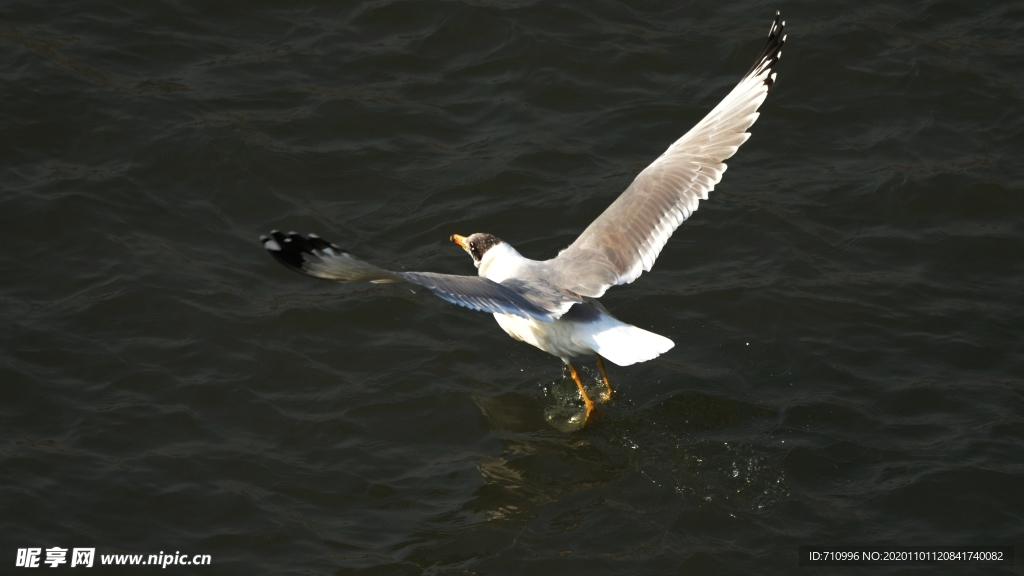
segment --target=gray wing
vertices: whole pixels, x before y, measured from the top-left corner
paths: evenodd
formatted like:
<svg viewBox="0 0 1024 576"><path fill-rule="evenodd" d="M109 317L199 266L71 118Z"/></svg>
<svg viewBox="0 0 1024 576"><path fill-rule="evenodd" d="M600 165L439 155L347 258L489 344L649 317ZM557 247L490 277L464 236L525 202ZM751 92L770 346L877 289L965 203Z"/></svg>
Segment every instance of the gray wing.
<svg viewBox="0 0 1024 576"><path fill-rule="evenodd" d="M766 44L750 69L735 88L697 125L667 149L665 153L639 174L628 188L566 249L547 263L557 286L584 296L599 297L611 286L633 282L644 271L650 271L658 255L676 228L688 217L721 179L726 167L723 161L731 157L750 135L746 131L758 117L758 111L777 75L773 70L779 59L785 38L782 34L784 26L777 13Z"/></svg>
<svg viewBox="0 0 1024 576"><path fill-rule="evenodd" d="M514 281L509 285L494 282L483 277L451 275L425 272L397 272L384 269L360 260L341 248L313 234L307 237L293 232L285 234L275 230L270 235L260 237L264 248L277 260L292 270L314 277L342 282L368 281L374 283L407 282L423 286L446 301L475 310L493 313L511 314L546 322L553 321L569 308L565 303L556 300L544 289L532 290L530 286Z"/></svg>

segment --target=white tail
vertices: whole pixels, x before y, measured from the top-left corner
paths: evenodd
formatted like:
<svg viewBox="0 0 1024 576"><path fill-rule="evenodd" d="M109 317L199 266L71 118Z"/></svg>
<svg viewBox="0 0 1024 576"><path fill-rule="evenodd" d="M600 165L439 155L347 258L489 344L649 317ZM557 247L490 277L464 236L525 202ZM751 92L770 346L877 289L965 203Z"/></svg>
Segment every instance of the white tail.
<svg viewBox="0 0 1024 576"><path fill-rule="evenodd" d="M651 360L672 348L675 344L669 339L637 327L616 321L616 324L586 335L587 344L599 355L620 366L626 366L639 362Z"/></svg>

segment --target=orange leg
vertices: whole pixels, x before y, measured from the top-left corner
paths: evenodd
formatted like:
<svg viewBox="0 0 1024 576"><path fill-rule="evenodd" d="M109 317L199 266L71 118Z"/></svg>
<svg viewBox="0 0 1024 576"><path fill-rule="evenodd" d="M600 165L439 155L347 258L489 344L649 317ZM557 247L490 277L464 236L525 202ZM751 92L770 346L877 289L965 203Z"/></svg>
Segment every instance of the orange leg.
<svg viewBox="0 0 1024 576"><path fill-rule="evenodd" d="M584 420L584 426L594 408L594 404L587 394L580 378L576 370L572 364L568 362L566 362L572 377L575 382L584 401L586 412Z"/></svg>
<svg viewBox="0 0 1024 576"><path fill-rule="evenodd" d="M603 359L600 355L596 355L596 363L606 388L606 392L600 400L606 402L611 399L613 392L605 368Z"/></svg>

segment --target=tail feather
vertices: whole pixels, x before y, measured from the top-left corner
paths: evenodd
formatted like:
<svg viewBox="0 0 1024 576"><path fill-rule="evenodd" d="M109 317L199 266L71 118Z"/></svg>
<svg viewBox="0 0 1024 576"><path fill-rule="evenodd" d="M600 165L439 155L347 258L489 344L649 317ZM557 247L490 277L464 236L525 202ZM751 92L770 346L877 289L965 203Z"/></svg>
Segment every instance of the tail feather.
<svg viewBox="0 0 1024 576"><path fill-rule="evenodd" d="M587 342L595 352L612 362L620 366L626 366L636 363L650 360L669 350L674 346L674 342L667 338L632 325L622 323L588 335Z"/></svg>

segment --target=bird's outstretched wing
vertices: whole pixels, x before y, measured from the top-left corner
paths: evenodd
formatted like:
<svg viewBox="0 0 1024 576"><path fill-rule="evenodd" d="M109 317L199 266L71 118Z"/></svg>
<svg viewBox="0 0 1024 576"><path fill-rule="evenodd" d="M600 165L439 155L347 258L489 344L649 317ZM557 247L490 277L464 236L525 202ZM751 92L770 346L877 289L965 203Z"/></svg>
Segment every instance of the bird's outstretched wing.
<svg viewBox="0 0 1024 576"><path fill-rule="evenodd" d="M566 249L548 263L552 279L557 286L584 296L598 298L611 286L633 282L644 271L650 271L658 255L676 228L688 217L721 179L726 167L723 161L731 157L750 135L746 131L758 117L758 111L775 79L774 68L778 61L786 38L783 34L784 23L777 12L766 43L751 68L732 91L701 121L637 176L630 186Z"/></svg>
<svg viewBox="0 0 1024 576"><path fill-rule="evenodd" d="M510 314L546 322L556 320L577 301L565 296L556 297L561 292L551 287L526 285L520 282L498 283L482 277L451 275L426 272L399 272L386 270L358 259L345 250L313 234L306 236L292 232L286 234L274 230L270 236L262 236L261 241L265 249L286 267L310 276L346 283L364 281L375 283L407 282L422 286L447 301L470 309L492 313Z"/></svg>

